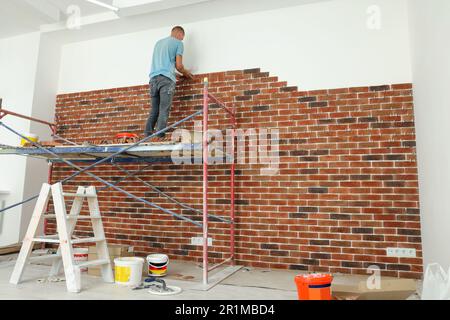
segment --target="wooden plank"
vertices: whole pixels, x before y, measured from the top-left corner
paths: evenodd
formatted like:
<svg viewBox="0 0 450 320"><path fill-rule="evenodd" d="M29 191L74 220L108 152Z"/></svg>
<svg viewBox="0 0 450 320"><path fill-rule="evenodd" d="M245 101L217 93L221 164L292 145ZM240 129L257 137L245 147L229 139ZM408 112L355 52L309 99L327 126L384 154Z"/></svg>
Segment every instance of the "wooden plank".
<svg viewBox="0 0 450 320"><path fill-rule="evenodd" d="M20 251L21 245L19 244L15 244L10 246L0 247L0 255L5 255L19 252Z"/></svg>
<svg viewBox="0 0 450 320"><path fill-rule="evenodd" d="M11 246L0 247L0 255L6 255L20 252L20 250L22 245L20 242L19 244L9 245ZM38 249L42 246L39 244L34 244L33 249Z"/></svg>

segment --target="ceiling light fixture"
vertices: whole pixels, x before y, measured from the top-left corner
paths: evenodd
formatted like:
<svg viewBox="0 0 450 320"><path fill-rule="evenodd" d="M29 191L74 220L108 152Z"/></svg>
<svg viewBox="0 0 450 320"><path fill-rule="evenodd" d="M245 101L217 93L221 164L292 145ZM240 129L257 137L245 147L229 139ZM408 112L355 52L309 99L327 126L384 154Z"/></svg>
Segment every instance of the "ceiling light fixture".
<svg viewBox="0 0 450 320"><path fill-rule="evenodd" d="M119 8L116 7L100 1L94 0L84 0L86 1L108 9L114 11L119 11Z"/></svg>

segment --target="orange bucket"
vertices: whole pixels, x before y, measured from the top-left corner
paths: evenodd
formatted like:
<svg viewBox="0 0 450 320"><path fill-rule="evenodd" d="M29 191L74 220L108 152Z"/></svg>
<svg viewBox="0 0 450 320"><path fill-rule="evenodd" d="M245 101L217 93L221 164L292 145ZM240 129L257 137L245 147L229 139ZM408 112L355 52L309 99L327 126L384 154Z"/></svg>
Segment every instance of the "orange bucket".
<svg viewBox="0 0 450 320"><path fill-rule="evenodd" d="M308 275L299 275L295 277L295 281L297 286L299 300L331 300L331 284L333 279L332 275L328 274L310 274Z"/></svg>

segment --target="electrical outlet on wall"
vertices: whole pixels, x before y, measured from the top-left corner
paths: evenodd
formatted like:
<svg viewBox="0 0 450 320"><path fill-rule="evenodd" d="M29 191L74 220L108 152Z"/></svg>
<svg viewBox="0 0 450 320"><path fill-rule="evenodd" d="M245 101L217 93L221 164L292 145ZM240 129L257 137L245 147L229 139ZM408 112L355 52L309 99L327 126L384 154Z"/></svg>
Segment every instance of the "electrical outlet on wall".
<svg viewBox="0 0 450 320"><path fill-rule="evenodd" d="M387 256L390 257L398 257L403 258L416 257L416 249L408 248L387 248Z"/></svg>
<svg viewBox="0 0 450 320"><path fill-rule="evenodd" d="M203 238L201 237L192 237L191 240L191 245L203 245ZM212 246L212 238L208 238L208 246Z"/></svg>

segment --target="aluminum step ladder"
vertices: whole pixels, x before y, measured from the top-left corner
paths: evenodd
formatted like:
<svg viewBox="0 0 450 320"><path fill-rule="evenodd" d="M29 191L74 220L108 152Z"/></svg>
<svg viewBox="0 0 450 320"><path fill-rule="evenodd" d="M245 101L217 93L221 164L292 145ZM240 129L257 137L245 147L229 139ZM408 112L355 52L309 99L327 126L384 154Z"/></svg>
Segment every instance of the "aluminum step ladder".
<svg viewBox="0 0 450 320"><path fill-rule="evenodd" d="M36 260L50 259L53 260L50 276L57 276L60 272L61 266L63 266L66 280L67 290L70 292L77 293L81 291L81 269L91 266L100 265L103 280L108 283L114 283L114 278L102 221L95 187L79 187L76 193L72 194L63 192L61 183L51 185L44 183L42 187L27 231L13 272L10 279L10 283L17 285L20 281L26 265L30 262ZM84 243L95 243L99 259L76 264L73 255L73 244L81 244ZM73 239L72 238L77 221L82 219L87 219L91 221L93 230L94 237ZM56 254L35 257L31 258L32 249L35 242L46 243L58 243L59 247ZM56 218L57 230L58 234L47 236L36 236L37 231L44 218ZM55 215L44 215L51 195L52 195ZM66 207L64 197L70 197L74 198L69 215L67 215ZM87 199L90 215L82 216L80 214L83 205L84 199Z"/></svg>

